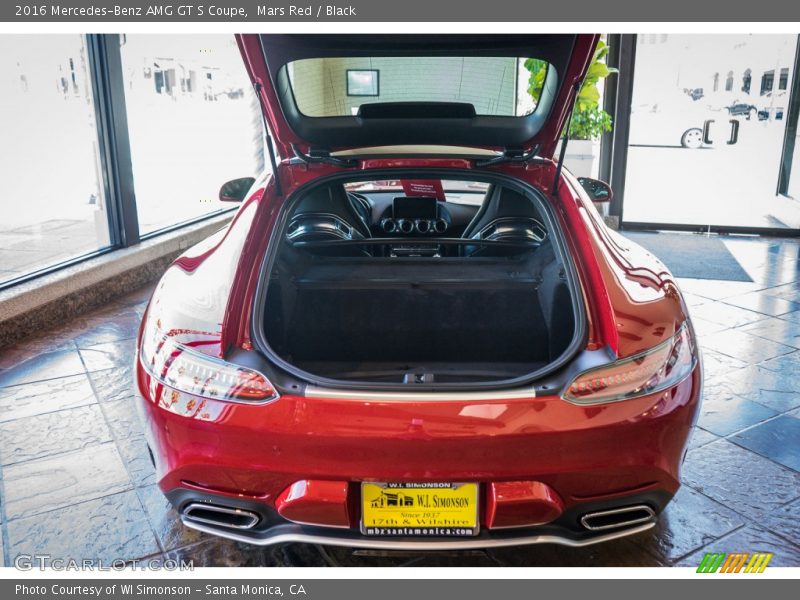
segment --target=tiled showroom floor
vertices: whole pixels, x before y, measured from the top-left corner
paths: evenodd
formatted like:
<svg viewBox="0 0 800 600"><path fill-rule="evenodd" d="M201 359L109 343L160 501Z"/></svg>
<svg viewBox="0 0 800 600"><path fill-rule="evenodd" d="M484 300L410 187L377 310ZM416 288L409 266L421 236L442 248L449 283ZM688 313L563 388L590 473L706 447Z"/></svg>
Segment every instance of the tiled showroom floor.
<svg viewBox="0 0 800 600"><path fill-rule="evenodd" d="M157 488L133 404L132 369L135 333L150 289L141 290L106 307L0 352L0 493L4 562L10 566L18 554L46 553L57 557L111 559L171 556L194 560L195 566L249 565L537 565L592 566L697 565L705 551L774 551L773 565L800 566L800 357L800 243L761 239L730 239L726 244L754 282L680 279L704 350L706 377L704 405L683 471L684 485L655 528L640 536L584 549L538 546L456 554L363 556L347 550L295 544L265 549L223 541L183 528Z"/></svg>

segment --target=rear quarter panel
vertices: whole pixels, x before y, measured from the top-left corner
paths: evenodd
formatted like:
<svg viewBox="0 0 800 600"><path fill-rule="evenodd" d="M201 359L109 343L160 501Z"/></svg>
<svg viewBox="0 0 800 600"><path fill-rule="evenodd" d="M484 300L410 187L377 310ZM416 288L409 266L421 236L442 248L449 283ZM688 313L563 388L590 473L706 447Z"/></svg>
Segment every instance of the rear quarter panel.
<svg viewBox="0 0 800 600"><path fill-rule="evenodd" d="M689 318L687 309L676 282L668 268L655 256L637 244L607 227L599 213L574 176L565 172L564 176L577 205L581 221L576 231L588 237L600 269L609 299L619 343L618 356L623 357L638 353L670 338Z"/></svg>

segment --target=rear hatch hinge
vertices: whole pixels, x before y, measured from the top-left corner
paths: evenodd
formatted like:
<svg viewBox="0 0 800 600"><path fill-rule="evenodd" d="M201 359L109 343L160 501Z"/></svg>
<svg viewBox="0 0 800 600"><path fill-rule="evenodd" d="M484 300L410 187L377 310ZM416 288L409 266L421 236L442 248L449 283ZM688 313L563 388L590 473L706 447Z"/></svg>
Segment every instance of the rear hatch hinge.
<svg viewBox="0 0 800 600"><path fill-rule="evenodd" d="M314 148L310 148L308 153L303 153L297 145L293 143L291 147L294 154L297 159L306 164L320 163L329 164L336 166L349 168L358 166L358 161L354 159L348 159L331 156L330 151L326 149Z"/></svg>
<svg viewBox="0 0 800 600"><path fill-rule="evenodd" d="M503 153L495 157L488 159L475 160L475 166L479 168L511 162L514 163L524 163L536 157L539 149L539 145L535 145L527 152L522 147L508 148L504 149Z"/></svg>

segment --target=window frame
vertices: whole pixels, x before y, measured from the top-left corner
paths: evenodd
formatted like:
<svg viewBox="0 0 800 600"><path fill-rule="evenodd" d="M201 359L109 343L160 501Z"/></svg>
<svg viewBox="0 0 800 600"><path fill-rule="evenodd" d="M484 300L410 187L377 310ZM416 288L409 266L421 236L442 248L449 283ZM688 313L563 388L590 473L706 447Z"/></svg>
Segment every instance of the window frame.
<svg viewBox="0 0 800 600"><path fill-rule="evenodd" d="M346 97L380 97L380 69L346 69ZM375 73L375 88L376 92L373 94L363 94L351 93L350 89L350 73L368 73Z"/></svg>
<svg viewBox="0 0 800 600"><path fill-rule="evenodd" d="M95 116L100 167L100 179L98 183L103 193L107 209L109 245L32 271L0 283L0 291L11 288L117 250L136 246L142 241L236 211L239 205L224 208L141 234L139 227L128 125L121 48L127 34L83 34L87 57L88 76L91 82L93 108Z"/></svg>

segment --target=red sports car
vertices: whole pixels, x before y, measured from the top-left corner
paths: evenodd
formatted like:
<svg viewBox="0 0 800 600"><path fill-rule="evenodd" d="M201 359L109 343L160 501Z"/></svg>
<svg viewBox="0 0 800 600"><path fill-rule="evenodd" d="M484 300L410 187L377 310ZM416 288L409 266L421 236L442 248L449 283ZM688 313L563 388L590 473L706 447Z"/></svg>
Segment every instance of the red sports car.
<svg viewBox="0 0 800 600"><path fill-rule="evenodd" d="M157 286L141 327L136 365L140 402L160 486L188 527L257 545L293 541L375 548L422 549L470 548L547 542L581 546L648 530L678 488L687 441L698 412L702 375L695 337L683 299L670 273L654 256L606 228L592 201L611 197L603 182L577 179L562 168L556 146L594 52L598 35L489 35L240 35L237 41L264 112L271 166L259 179L245 178L224 184L220 198L243 202L231 225L176 259Z"/></svg>

